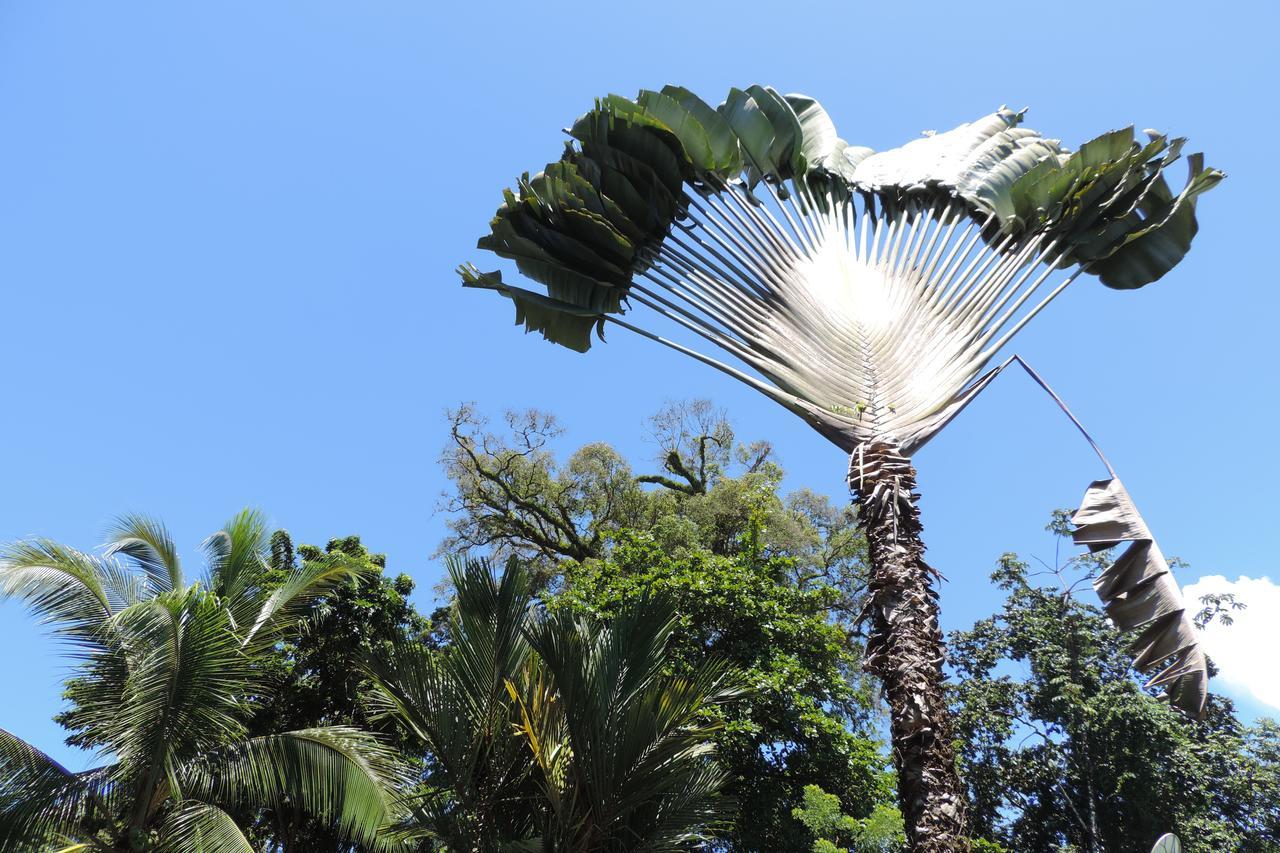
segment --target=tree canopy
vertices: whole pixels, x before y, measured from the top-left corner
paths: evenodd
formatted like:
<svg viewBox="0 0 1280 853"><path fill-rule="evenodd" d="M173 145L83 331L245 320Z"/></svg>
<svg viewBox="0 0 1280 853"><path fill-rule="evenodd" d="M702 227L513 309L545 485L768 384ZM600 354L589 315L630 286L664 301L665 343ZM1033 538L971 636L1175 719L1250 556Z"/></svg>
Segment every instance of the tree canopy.
<svg viewBox="0 0 1280 853"><path fill-rule="evenodd" d="M950 637L951 659L957 675L952 693L974 834L998 842L1015 853L1046 853L1066 848L1091 853L1148 850L1163 833L1176 832L1188 853L1271 851L1280 845L1280 730L1270 719L1248 727L1239 722L1230 699L1212 693L1204 720L1195 721L1146 692L1128 647L1133 638L1119 633L1098 608L1077 599L1071 592L1107 564L1111 555L1099 551L1038 572L1011 553L1002 557L992 579L1007 595L999 612ZM1201 618L1229 616L1230 601L1208 600ZM1065 514L1059 513L1050 529L1066 536Z"/></svg>
<svg viewBox="0 0 1280 853"><path fill-rule="evenodd" d="M648 423L656 449L656 472L641 474L613 448L599 443L585 445L562 462L554 451L561 432L551 416L533 412L508 415L506 434L491 432L472 409L455 412L444 464L455 485L444 505L456 512L444 550L465 546L524 556L540 564L551 607L606 617L639 595L657 592L673 601L680 629L673 640L673 667L688 671L708 657L725 657L746 674L754 693L716 709L725 725L715 738L739 806L727 843L740 850L791 849L808 844L803 827L791 816L807 784L821 784L857 816L864 817L891 797L887 761L877 740L873 695L861 671L861 647L854 626L864 595L864 544L851 511L807 490L782 493L783 472L766 441L739 442L725 415L705 401L668 405Z"/></svg>

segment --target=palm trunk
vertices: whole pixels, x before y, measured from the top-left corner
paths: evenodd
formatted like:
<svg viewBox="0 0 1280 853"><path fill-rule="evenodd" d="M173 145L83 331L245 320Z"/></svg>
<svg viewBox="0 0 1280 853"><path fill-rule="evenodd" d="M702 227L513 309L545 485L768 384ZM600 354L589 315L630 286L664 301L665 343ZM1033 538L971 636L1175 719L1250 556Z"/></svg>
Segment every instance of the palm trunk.
<svg viewBox="0 0 1280 853"><path fill-rule="evenodd" d="M943 639L938 620L936 573L924 562L914 468L894 445L873 440L860 446L851 457L849 483L868 545L870 565L869 597L865 616L871 621L865 668L880 679L891 711L892 750L909 851L913 853L938 853L969 850L965 834L965 798L955 763L949 714L943 690Z"/></svg>

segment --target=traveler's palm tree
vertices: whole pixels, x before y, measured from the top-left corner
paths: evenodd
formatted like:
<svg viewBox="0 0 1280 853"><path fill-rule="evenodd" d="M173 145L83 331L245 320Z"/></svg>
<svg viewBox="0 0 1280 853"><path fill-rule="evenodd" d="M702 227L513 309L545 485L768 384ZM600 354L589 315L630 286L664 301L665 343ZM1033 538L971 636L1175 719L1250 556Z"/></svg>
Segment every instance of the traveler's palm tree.
<svg viewBox="0 0 1280 853"><path fill-rule="evenodd" d="M611 323L684 353L757 389L801 417L850 455L849 481L867 537L871 564L868 667L882 679L889 704L900 797L913 850L952 850L962 846L963 813L941 684L943 656L932 570L924 563L911 457L978 393L1001 368L989 366L1011 337L1084 271L1113 288L1136 289L1160 277L1183 258L1196 231L1194 200L1222 177L1189 155L1190 178L1175 194L1163 174L1178 157L1184 141L1150 133L1146 143L1135 141L1132 128L1102 135L1072 152L1020 125L1022 114L1003 109L962 127L880 153L846 143L816 101L758 86L733 91L714 109L683 88L671 86L629 99L609 95L573 124L563 157L509 191L479 246L509 260L546 292L525 290L469 265L460 269L465 285L494 290L515 302L517 324L580 352ZM709 343L731 358L723 361L662 334L654 320Z"/></svg>
<svg viewBox="0 0 1280 853"><path fill-rule="evenodd" d="M355 839L372 840L388 814L394 776L393 756L370 735L350 728L328 727L249 738L244 730L252 698L267 689L255 663L304 617L315 598L359 573L340 558L303 564L268 591L264 591L266 534L262 517L246 510L204 543L208 573L193 583L184 575L175 546L162 525L146 517L125 517L116 527L104 554L88 554L48 540L21 541L0 553L0 595L22 601L66 643L78 667L66 690L73 707L63 718L77 744L100 750L106 764L74 773L11 733L0 730L0 848L78 851L251 851L235 816L288 805L334 823Z"/></svg>
<svg viewBox="0 0 1280 853"><path fill-rule="evenodd" d="M415 815L400 829L402 839L434 834L447 840L451 849L549 851L560 853L685 850L713 826L725 804L716 794L727 780L711 756L715 725L705 713L742 693L725 665L708 661L685 677L666 673L666 646L675 624L672 608L654 601L638 601L606 624L562 613L547 615L534 607L529 573L513 560L498 579L484 562L456 562L449 565L457 596L448 626L449 645L441 652L409 644L387 660L369 662L384 713L396 715L429 745L431 772Z"/></svg>

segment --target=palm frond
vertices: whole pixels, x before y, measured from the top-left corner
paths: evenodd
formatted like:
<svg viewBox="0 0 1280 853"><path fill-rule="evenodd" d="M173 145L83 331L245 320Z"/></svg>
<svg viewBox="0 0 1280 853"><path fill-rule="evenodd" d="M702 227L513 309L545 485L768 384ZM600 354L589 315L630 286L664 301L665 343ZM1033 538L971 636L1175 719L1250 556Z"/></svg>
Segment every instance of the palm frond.
<svg viewBox="0 0 1280 853"><path fill-rule="evenodd" d="M156 519L140 514L128 514L117 519L108 531L106 557L118 554L125 556L149 578L151 591L159 593L181 588L184 584L181 566L176 546L163 523Z"/></svg>
<svg viewBox="0 0 1280 853"><path fill-rule="evenodd" d="M393 791L400 777L394 752L369 733L346 727L322 727L254 738L215 750L179 769L182 785L186 795L227 808L276 806L289 801L310 814L333 823L359 841L374 841L391 814Z"/></svg>
<svg viewBox="0 0 1280 853"><path fill-rule="evenodd" d="M247 651L253 653L277 643L282 631L296 627L306 615L317 599L332 592L339 586L377 573L377 568L343 553L332 553L319 560L307 561L290 571L282 583L264 599L251 601L257 608L251 619L240 623L244 632L243 643ZM249 612L247 608L240 608L239 613Z"/></svg>
<svg viewBox="0 0 1280 853"><path fill-rule="evenodd" d="M519 822L517 809L504 814L498 801L522 796L530 768L531 757L514 732L511 702L505 686L527 666L530 650L523 633L532 596L527 575L512 561L499 580L487 561L446 561L458 593L449 620L450 645L440 652L417 643L403 642L387 656L365 663L374 686L373 704L380 714L395 716L427 743L436 770L431 783L450 790L459 809L500 814L500 819Z"/></svg>
<svg viewBox="0 0 1280 853"><path fill-rule="evenodd" d="M185 800L176 804L163 823L161 832L166 841L163 848L170 853L254 853L254 849L232 817L217 806L195 800Z"/></svg>
<svg viewBox="0 0 1280 853"><path fill-rule="evenodd" d="M640 599L604 625L562 612L542 617L529 629L530 640L556 689L555 701L521 701L522 729L527 738L539 737L547 759L541 762L544 788L559 783L562 789L555 799L561 832L630 833L658 850L676 849L705 834L730 803L717 795L727 777L714 761L711 738L719 728L705 712L744 693L732 669L723 661L707 660L685 677L664 674L666 645L675 626L674 609L660 600Z"/></svg>
<svg viewBox="0 0 1280 853"><path fill-rule="evenodd" d="M241 702L253 675L224 610L214 595L195 588L162 595L124 610L112 620L128 667L119 705L112 710L110 718L98 721L100 739L111 747L125 768L142 767L153 775L174 762L244 734Z"/></svg>
<svg viewBox="0 0 1280 853"><path fill-rule="evenodd" d="M1183 141L1153 134L1146 144L1135 141L1132 128L1103 135L1072 152L1020 125L1023 113L1003 109L970 124L880 153L846 143L816 100L756 86L734 91L714 110L687 90L671 86L630 100L611 94L574 123L564 156L508 193L479 246L513 262L520 273L547 288L545 294L508 285L499 273L460 267L464 285L495 290L516 302L518 324L581 352L609 322L692 356L757 389L807 420L830 440L848 451L871 439L889 440L909 455L942 428L980 385L983 370L1008 340L1082 272L1095 273L1108 287L1133 288L1156 280L1181 260L1195 234L1194 201L1223 177L1192 154L1188 182L1175 196L1163 174L1180 155ZM731 362L713 358L622 316L637 308L725 352Z"/></svg>
<svg viewBox="0 0 1280 853"><path fill-rule="evenodd" d="M43 752L8 731L0 729L0 850L25 844L66 844L84 837L89 819L102 817L99 810L108 812L112 795L110 782L102 771L96 770L83 773L71 773Z"/></svg>
<svg viewBox="0 0 1280 853"><path fill-rule="evenodd" d="M244 624L256 607L259 584L268 570L269 536L270 530L264 515L254 510L246 509L233 516L220 530L209 537L201 546L206 556L207 585L227 602L239 624Z"/></svg>
<svg viewBox="0 0 1280 853"><path fill-rule="evenodd" d="M14 542L0 549L0 597L17 599L23 602L44 622L52 626L55 634L83 653L92 654L103 650L107 641L102 631L113 615L144 598L146 592L143 580L113 559L90 555L49 540L37 539Z"/></svg>

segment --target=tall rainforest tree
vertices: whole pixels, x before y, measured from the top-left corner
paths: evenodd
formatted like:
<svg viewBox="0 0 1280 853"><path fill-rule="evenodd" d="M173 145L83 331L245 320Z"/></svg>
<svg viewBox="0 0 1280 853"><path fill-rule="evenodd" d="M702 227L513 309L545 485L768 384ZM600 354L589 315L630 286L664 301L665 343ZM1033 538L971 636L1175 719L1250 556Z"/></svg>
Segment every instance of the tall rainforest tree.
<svg viewBox="0 0 1280 853"><path fill-rule="evenodd" d="M377 705L424 740L429 751L425 789L397 836L404 839L442 839L450 850L488 851L502 849L579 853L686 850L715 826L726 802L718 794L726 776L712 756L716 720L707 713L742 692L734 673L723 661L707 661L687 675L669 674L667 647L676 623L670 605L642 596L606 622L536 607L532 574L513 558L499 578L483 561L449 561L455 592L444 648L438 651L420 643L404 643L386 659L369 661Z"/></svg>
<svg viewBox="0 0 1280 853"><path fill-rule="evenodd" d="M360 576L361 567L339 554L286 571L268 587L267 531L261 516L246 510L203 543L208 569L198 580L186 577L166 528L150 518L129 515L115 526L104 554L90 554L47 540L20 541L0 553L0 595L25 602L67 645L77 668L65 691L71 707L61 718L74 745L99 751L107 762L87 771L73 773L11 733L0 730L0 849L73 851L242 853L251 849L237 817L270 808L296 810L313 816L353 840L372 841L388 818L395 775L393 753L365 732L345 726L320 726L250 737L251 698L266 693L263 662L306 614L315 599Z"/></svg>
<svg viewBox="0 0 1280 853"><path fill-rule="evenodd" d="M912 455L958 413L1000 370L987 368L1012 336L1084 271L1113 288L1136 289L1159 278L1183 258L1196 231L1194 200L1222 177L1192 154L1189 181L1176 195L1163 178L1184 144L1153 132L1146 144L1135 141L1132 128L1104 134L1072 152L1020 125L1022 114L1006 110L883 153L845 143L816 100L757 86L733 91L714 109L684 88L670 86L629 99L610 95L575 122L562 158L509 191L479 246L510 260L546 292L527 291L468 265L460 270L465 285L497 291L515 302L517 323L580 352L589 349L592 333L614 324L682 352L757 389L801 417L850 455L849 482L868 541L872 571L868 668L881 678L892 713L893 750L908 839L913 851L962 849L964 809L942 685L942 647L933 570L924 562ZM747 369L713 358L630 318L635 307L709 342Z"/></svg>

